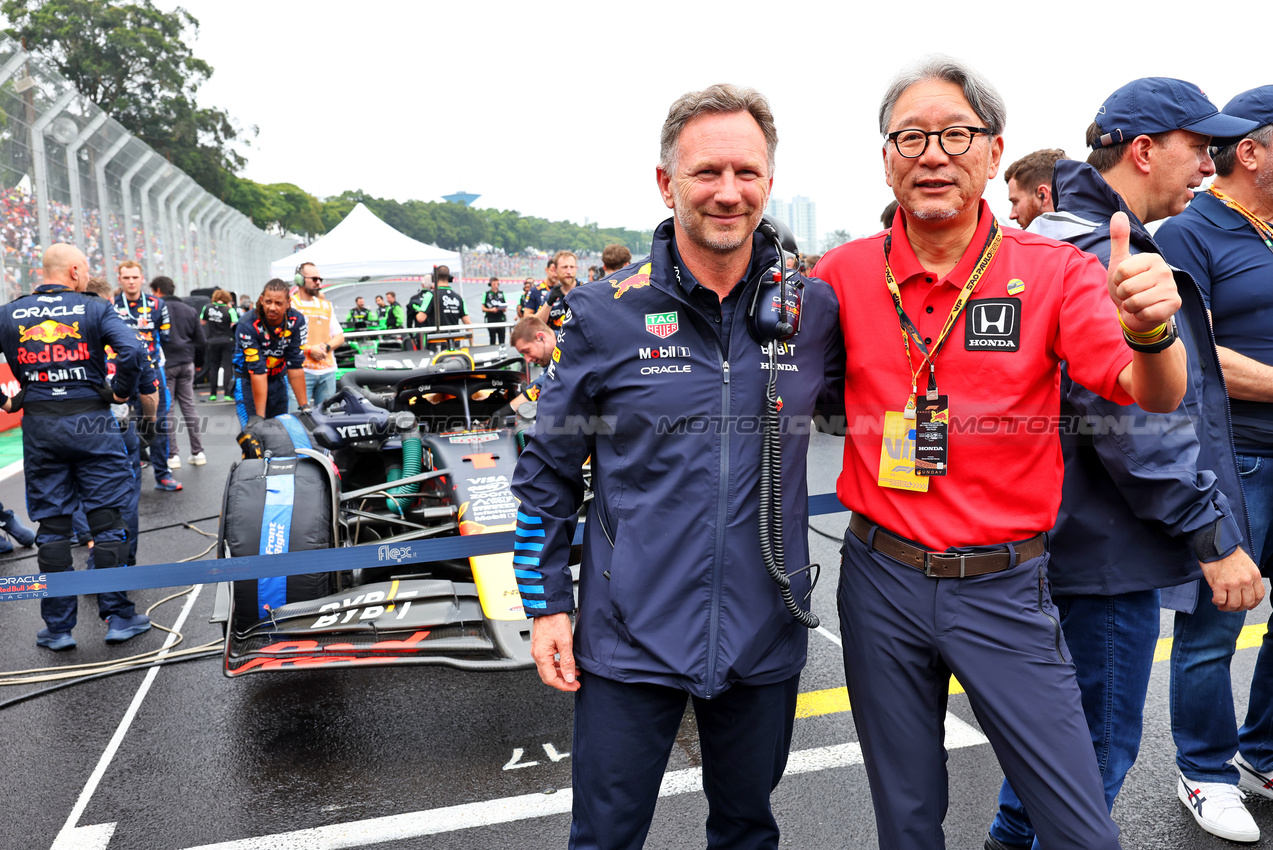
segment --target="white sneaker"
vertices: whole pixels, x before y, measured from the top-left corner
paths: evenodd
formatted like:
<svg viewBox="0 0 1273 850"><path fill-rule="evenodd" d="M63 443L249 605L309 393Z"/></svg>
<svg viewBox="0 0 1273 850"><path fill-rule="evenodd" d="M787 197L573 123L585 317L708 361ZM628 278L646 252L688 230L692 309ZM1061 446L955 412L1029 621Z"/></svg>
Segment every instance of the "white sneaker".
<svg viewBox="0 0 1273 850"><path fill-rule="evenodd" d="M201 451L188 457L187 462L193 466L198 466L205 465L207 461L205 453Z"/></svg>
<svg viewBox="0 0 1273 850"><path fill-rule="evenodd" d="M169 469L177 469L181 467L181 462L178 456L169 457L168 464Z"/></svg>
<svg viewBox="0 0 1273 850"><path fill-rule="evenodd" d="M1208 782L1192 782L1179 773L1178 788L1178 797L1200 826L1209 833L1231 841L1248 843L1260 841L1260 830L1242 802L1242 793L1236 785Z"/></svg>
<svg viewBox="0 0 1273 850"><path fill-rule="evenodd" d="M1273 799L1273 773L1262 773L1251 766L1239 753L1230 761L1239 770L1239 787L1267 799Z"/></svg>

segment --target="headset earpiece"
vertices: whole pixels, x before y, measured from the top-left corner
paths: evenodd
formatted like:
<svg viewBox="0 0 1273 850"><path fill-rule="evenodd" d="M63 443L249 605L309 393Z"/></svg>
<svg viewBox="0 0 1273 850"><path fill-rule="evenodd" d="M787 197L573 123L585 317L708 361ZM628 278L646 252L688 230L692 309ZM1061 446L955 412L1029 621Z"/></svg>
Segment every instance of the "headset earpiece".
<svg viewBox="0 0 1273 850"><path fill-rule="evenodd" d="M294 274L294 285L301 288L304 284L304 276L302 272L304 263L297 265Z"/></svg>

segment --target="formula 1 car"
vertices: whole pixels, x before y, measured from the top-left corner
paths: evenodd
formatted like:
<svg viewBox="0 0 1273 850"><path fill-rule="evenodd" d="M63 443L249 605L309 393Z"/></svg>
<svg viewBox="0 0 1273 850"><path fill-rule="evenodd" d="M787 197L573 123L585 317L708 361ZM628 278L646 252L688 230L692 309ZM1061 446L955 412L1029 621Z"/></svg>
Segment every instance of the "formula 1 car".
<svg viewBox="0 0 1273 850"><path fill-rule="evenodd" d="M251 422L239 439L246 457L232 468L227 481L217 550L220 558L342 546L374 546L378 557L359 559L369 566L338 571L221 584L213 620L225 623L224 673L231 678L251 672L316 667L433 664L471 670L531 668L530 623L523 612L511 552L422 563L410 544L445 535L477 535L514 530L518 503L510 491L511 478L530 423L511 414L509 404L529 381L521 357L492 360L487 352L477 352L487 365L477 369L468 350L441 353L417 369L353 369L340 377L336 394L310 413ZM571 568L578 576L577 549Z"/></svg>

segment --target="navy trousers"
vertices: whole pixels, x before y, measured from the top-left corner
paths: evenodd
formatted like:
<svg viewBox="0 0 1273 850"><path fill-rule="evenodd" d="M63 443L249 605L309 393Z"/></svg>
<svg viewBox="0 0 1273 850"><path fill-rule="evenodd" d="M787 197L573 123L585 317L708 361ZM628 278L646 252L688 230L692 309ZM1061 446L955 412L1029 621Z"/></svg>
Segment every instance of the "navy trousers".
<svg viewBox="0 0 1273 850"><path fill-rule="evenodd" d="M286 373L270 378L267 385L267 396L265 408L265 418L274 418L288 412L288 383ZM248 419L256 415L256 411L250 375L246 373L237 373L235 380L235 392L236 410L241 426L246 426Z"/></svg>
<svg viewBox="0 0 1273 850"><path fill-rule="evenodd" d="M37 522L64 516L68 518L77 503L87 513L103 507L117 508L123 518L132 502L137 484L124 439L114 417L108 409L67 416L25 416L23 425L24 467L28 517ZM52 632L70 632L77 623L77 599L74 595L41 599L41 615ZM131 617L136 610L124 592L98 594L99 615L104 619L112 615ZM52 542L69 539L70 534L52 533L42 526L37 533L37 544L42 547ZM125 540L122 528L100 532L95 538L99 542Z"/></svg>
<svg viewBox="0 0 1273 850"><path fill-rule="evenodd" d="M690 696L684 691L659 685L617 682L586 672L576 693L572 752L573 816L569 845L572 850L639 850L645 843L668 758ZM773 850L778 847L779 831L768 800L783 774L791 744L799 675L772 685L732 687L711 700L692 697L702 753L703 786L710 807L706 825L707 847L715 850Z"/></svg>
<svg viewBox="0 0 1273 850"><path fill-rule="evenodd" d="M872 794L881 850L942 850L945 846L942 824L948 804L946 757L943 740L950 676L955 675L965 689L976 718L991 743L1005 773L1030 814L1041 844L1049 850L1113 850L1119 847L1117 826L1110 818L1075 675L1046 580L1047 553L999 573L967 578L936 579L870 550L849 531L845 539L838 597L847 684Z"/></svg>

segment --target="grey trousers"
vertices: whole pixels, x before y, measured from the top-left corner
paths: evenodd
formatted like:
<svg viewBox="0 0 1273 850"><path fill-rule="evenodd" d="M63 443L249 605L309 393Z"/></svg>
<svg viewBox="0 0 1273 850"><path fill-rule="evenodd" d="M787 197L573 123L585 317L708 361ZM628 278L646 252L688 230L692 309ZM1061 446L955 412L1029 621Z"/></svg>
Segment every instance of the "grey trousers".
<svg viewBox="0 0 1273 850"><path fill-rule="evenodd" d="M179 430L174 410L179 405L186 432L189 437L192 454L200 454L203 450L200 431L200 421L195 408L193 385L195 368L192 364L168 364L166 368L169 388L173 398L172 410L169 411L172 418L171 435L169 443L170 456L178 456L178 434Z"/></svg>

